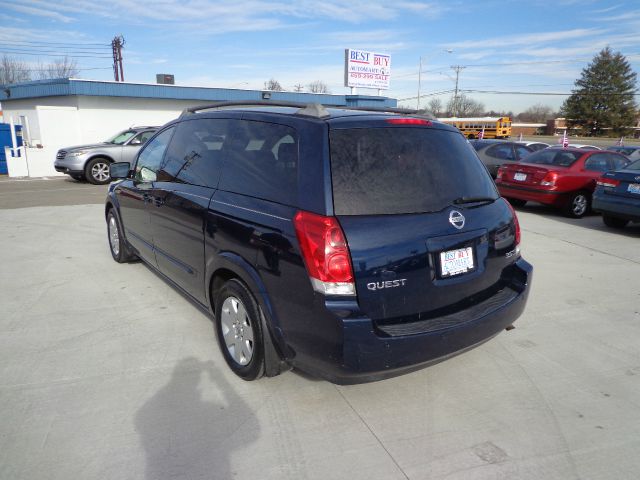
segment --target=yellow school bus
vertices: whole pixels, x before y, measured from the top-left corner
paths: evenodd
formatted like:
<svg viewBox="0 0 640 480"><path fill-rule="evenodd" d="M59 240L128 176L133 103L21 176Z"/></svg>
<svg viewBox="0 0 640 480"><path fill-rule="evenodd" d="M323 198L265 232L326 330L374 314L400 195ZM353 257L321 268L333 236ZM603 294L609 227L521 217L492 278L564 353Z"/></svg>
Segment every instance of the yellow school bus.
<svg viewBox="0 0 640 480"><path fill-rule="evenodd" d="M468 139L487 138L508 138L511 136L512 124L510 117L487 117L465 118L452 117L450 118L439 118L438 121L457 127ZM480 133L484 130L484 134Z"/></svg>

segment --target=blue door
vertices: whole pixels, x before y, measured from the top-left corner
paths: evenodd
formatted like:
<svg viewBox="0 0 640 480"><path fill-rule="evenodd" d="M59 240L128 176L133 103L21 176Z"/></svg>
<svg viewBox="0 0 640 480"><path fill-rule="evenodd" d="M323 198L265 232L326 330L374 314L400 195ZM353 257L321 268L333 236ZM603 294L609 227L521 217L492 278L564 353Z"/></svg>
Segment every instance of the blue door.
<svg viewBox="0 0 640 480"><path fill-rule="evenodd" d="M5 175L8 173L7 164L5 156L5 146L12 147L10 124L0 123L0 174ZM22 126L18 125L15 126L16 132L16 136L17 146L19 147L23 145L22 138Z"/></svg>

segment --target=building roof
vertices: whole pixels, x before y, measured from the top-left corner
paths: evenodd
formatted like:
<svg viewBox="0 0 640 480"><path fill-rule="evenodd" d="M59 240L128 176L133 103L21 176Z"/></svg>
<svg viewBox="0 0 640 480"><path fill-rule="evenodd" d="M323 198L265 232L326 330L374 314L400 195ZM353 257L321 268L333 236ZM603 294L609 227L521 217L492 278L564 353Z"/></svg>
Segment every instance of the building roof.
<svg viewBox="0 0 640 480"><path fill-rule="evenodd" d="M339 95L236 89L137 83L131 83L64 78L57 79L34 81L0 87L0 101L7 102L14 100L58 96L74 96L125 97L182 100L193 100L206 102L217 101L252 101L264 100L266 95L273 100L313 103L340 106L393 107L397 106L397 100L387 97L363 95Z"/></svg>

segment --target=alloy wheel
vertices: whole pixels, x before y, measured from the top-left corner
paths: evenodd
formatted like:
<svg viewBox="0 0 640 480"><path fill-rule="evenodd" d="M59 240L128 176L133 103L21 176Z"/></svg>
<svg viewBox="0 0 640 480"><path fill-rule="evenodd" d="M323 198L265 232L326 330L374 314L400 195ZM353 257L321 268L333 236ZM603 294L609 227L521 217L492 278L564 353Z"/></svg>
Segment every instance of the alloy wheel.
<svg viewBox="0 0 640 480"><path fill-rule="evenodd" d="M229 354L238 365L247 365L251 360L253 356L254 342L254 332L252 324L245 307L241 300L233 296L229 296L224 301L221 310L221 315L220 322L225 345Z"/></svg>
<svg viewBox="0 0 640 480"><path fill-rule="evenodd" d="M119 232L117 223L114 215L110 215L108 224L109 232L109 240L111 249L115 257L119 256L120 251Z"/></svg>
<svg viewBox="0 0 640 480"><path fill-rule="evenodd" d="M106 182L109 178L110 174L109 169L109 163L99 162L92 166L91 170L91 174L93 178L100 182Z"/></svg>
<svg viewBox="0 0 640 480"><path fill-rule="evenodd" d="M588 201L585 195L576 195L573 200L572 206L572 210L575 216L582 216L586 212L588 205Z"/></svg>

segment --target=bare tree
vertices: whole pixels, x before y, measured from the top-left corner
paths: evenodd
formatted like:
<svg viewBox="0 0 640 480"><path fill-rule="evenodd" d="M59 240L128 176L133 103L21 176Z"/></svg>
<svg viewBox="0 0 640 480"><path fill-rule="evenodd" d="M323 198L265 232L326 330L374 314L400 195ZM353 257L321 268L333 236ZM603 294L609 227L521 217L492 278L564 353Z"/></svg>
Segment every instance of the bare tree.
<svg viewBox="0 0 640 480"><path fill-rule="evenodd" d="M542 123L546 122L546 120L554 118L556 115L552 108L549 106L539 103L530 107L524 111L517 115L517 119L524 122L529 122Z"/></svg>
<svg viewBox="0 0 640 480"><path fill-rule="evenodd" d="M311 93L319 93L326 94L331 93L328 87L325 83L320 80L316 80L308 84L308 88Z"/></svg>
<svg viewBox="0 0 640 480"><path fill-rule="evenodd" d="M28 64L10 57L5 54L0 60L0 85L5 85L27 81L31 80L30 70Z"/></svg>
<svg viewBox="0 0 640 480"><path fill-rule="evenodd" d="M461 94L449 101L446 109L455 116L462 117L482 115L485 110L484 104L469 97L463 94Z"/></svg>
<svg viewBox="0 0 640 480"><path fill-rule="evenodd" d="M298 83L299 84L294 85L294 91L299 93L304 91L304 86L302 84Z"/></svg>
<svg viewBox="0 0 640 480"><path fill-rule="evenodd" d="M269 80L264 82L264 86L265 90L272 91L284 91L283 87L281 85L276 79L272 78Z"/></svg>
<svg viewBox="0 0 640 480"><path fill-rule="evenodd" d="M439 116L442 112L443 107L442 102L439 98L433 98L428 102L427 106L427 110L433 114L435 116Z"/></svg>
<svg viewBox="0 0 640 480"><path fill-rule="evenodd" d="M69 78L77 76L79 73L76 60L70 58L66 56L64 58L55 60L51 63L46 65L41 65L38 71L38 75L39 79Z"/></svg>

